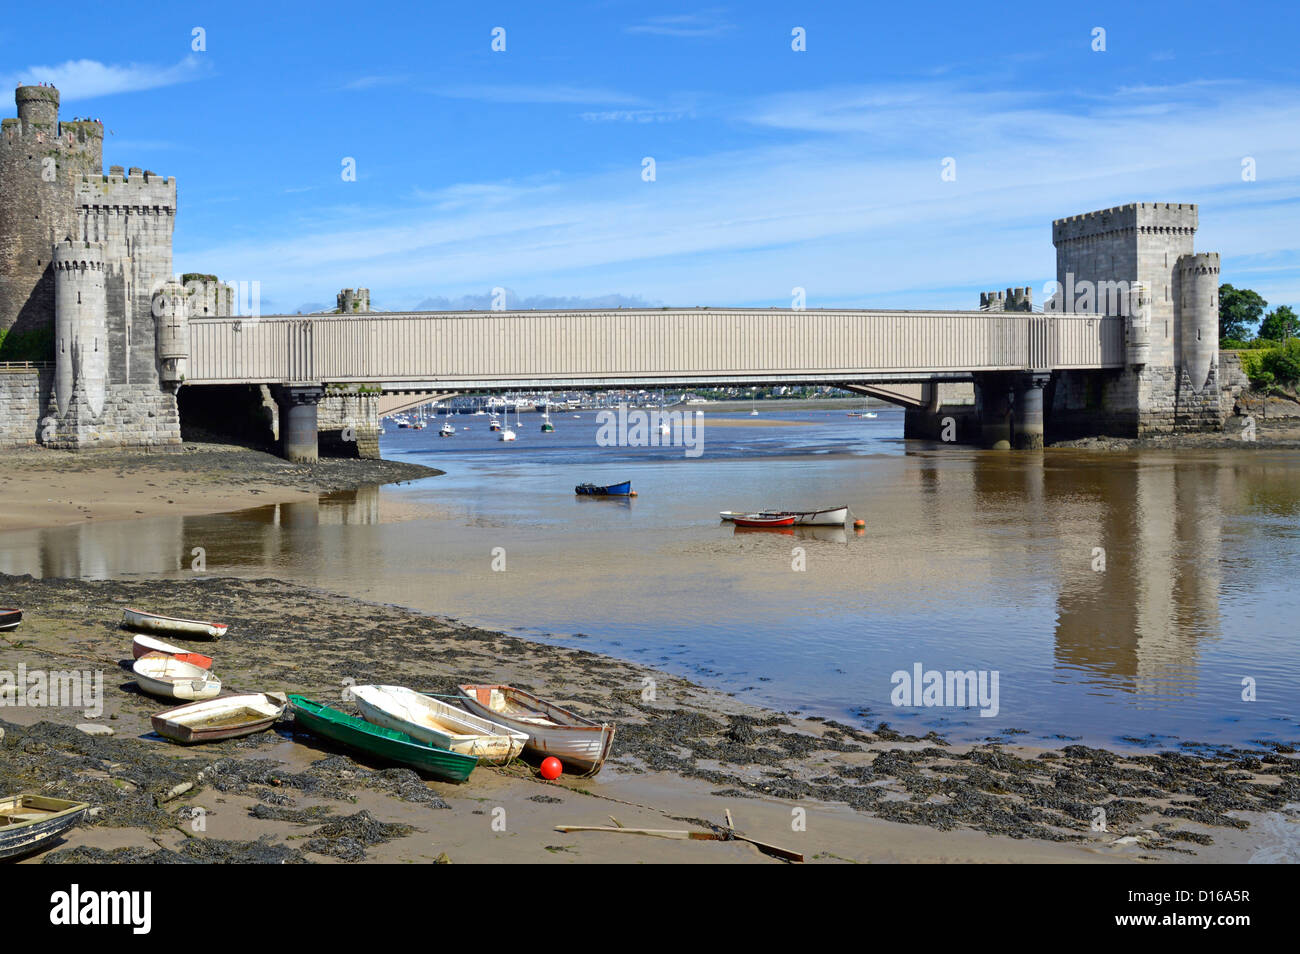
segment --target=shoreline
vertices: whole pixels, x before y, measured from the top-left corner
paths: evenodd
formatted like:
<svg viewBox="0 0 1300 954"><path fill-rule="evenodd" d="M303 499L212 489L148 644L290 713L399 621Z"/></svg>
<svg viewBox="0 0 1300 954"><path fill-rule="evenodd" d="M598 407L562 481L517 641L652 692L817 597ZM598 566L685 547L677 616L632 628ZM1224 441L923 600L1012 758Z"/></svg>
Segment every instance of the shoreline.
<svg viewBox="0 0 1300 954"><path fill-rule="evenodd" d="M1263 851L1295 852L1291 843L1271 844L1285 805L1300 801L1300 763L1289 746L1125 754L1073 745L1056 750L998 744L948 745L940 736L902 737L882 723L871 730L766 710L650 667L269 579L100 581L0 576L0 588L29 614L18 631L0 635L0 670L97 668L104 672L104 738L81 733L82 713L55 709L0 707L0 788L75 795L104 809L95 819L37 861L151 861L160 849L191 860L430 861L445 851L453 861L771 861L742 843L680 843L596 833L562 835L554 824L605 825L610 814L631 827L678 828L720 823L727 808L749 835L806 853L809 861L1244 861ZM289 725L243 739L182 748L150 736L148 717L168 704L138 694L128 667L130 633L118 628L122 606L140 604L159 612L216 617L232 625L224 640L192 645L216 658L215 669L229 691L291 691L352 711L341 698L345 685L377 681L448 694L459 680L509 682L619 725L610 762L596 778L543 782L526 766L479 767L462 786L426 781L408 771L362 761ZM367 846L357 832L374 834L385 825L406 826ZM198 839L186 829L200 807L209 825ZM503 832L489 827L497 807L508 821ZM1098 807L1106 812L1107 830L1092 830ZM796 809L805 812L806 830L791 828Z"/></svg>
<svg viewBox="0 0 1300 954"><path fill-rule="evenodd" d="M265 452L235 445L188 442L178 446L152 450L114 449L74 452L37 448L6 452L5 466L0 471L0 531L45 529L86 523L165 515L189 516L233 511L274 503L315 501L321 493L355 489L363 485L397 483L442 475L442 471L417 464L387 460L324 458L314 465L297 465Z"/></svg>

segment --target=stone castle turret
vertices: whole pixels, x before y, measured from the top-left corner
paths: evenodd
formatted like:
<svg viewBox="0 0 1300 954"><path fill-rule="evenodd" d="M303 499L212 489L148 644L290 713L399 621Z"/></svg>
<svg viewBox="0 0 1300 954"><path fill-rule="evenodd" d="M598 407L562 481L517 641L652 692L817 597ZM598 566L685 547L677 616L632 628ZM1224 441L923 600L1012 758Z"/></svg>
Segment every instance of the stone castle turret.
<svg viewBox="0 0 1300 954"><path fill-rule="evenodd" d="M999 291L984 292L980 294L980 310L994 312L1032 312L1032 287L1008 287L1005 292Z"/></svg>
<svg viewBox="0 0 1300 954"><path fill-rule="evenodd" d="M337 294L337 311L343 315L370 312L370 293L368 288L344 288Z"/></svg>
<svg viewBox="0 0 1300 954"><path fill-rule="evenodd" d="M97 121L60 122L58 90L47 86L20 86L15 93L18 116L0 122L0 333L6 333L0 358L54 360L55 372L39 434L43 442L57 446L176 443L180 439L174 385L184 363L177 351L186 336L179 327L164 328L154 310L155 295L172 279L172 239L176 202L176 181L139 168L102 170L103 126Z"/></svg>

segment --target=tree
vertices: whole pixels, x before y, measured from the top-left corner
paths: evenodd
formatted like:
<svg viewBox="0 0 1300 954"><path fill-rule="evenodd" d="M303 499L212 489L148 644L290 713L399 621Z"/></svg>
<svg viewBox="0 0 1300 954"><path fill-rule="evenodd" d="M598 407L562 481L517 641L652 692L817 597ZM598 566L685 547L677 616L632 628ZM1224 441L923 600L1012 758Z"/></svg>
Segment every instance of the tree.
<svg viewBox="0 0 1300 954"><path fill-rule="evenodd" d="M1259 294L1249 289L1237 289L1230 284L1222 284L1219 290L1219 322L1221 339L1245 340L1260 321L1267 303Z"/></svg>
<svg viewBox="0 0 1300 954"><path fill-rule="evenodd" d="M1280 305L1265 317L1259 328L1258 337L1273 341L1284 341L1291 338L1300 336L1300 319L1290 307L1285 305Z"/></svg>

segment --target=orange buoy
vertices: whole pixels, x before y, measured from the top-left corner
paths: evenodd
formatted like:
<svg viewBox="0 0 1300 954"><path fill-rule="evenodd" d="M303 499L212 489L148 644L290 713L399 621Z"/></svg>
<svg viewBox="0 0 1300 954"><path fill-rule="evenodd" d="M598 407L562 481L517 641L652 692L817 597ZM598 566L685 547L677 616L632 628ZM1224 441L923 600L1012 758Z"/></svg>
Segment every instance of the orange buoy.
<svg viewBox="0 0 1300 954"><path fill-rule="evenodd" d="M865 520L861 519L855 519L853 525L855 529L865 529Z"/></svg>
<svg viewBox="0 0 1300 954"><path fill-rule="evenodd" d="M631 497L635 497L638 495L636 491L629 491L628 496Z"/></svg>
<svg viewBox="0 0 1300 954"><path fill-rule="evenodd" d="M540 768L540 773L543 778L547 780L553 780L559 777L562 773L562 763L552 755L542 761Z"/></svg>

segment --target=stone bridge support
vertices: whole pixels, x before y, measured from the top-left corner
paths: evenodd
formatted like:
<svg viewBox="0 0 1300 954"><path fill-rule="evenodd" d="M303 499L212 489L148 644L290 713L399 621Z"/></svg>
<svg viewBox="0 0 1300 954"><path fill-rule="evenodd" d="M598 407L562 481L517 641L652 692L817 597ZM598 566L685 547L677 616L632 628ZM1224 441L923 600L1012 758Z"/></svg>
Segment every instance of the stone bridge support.
<svg viewBox="0 0 1300 954"><path fill-rule="evenodd" d="M314 463L319 459L318 438L318 404L324 396L324 388L318 385L296 386L285 385L274 388L274 394L279 410L279 426L281 453L284 458L295 463Z"/></svg>

